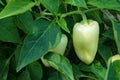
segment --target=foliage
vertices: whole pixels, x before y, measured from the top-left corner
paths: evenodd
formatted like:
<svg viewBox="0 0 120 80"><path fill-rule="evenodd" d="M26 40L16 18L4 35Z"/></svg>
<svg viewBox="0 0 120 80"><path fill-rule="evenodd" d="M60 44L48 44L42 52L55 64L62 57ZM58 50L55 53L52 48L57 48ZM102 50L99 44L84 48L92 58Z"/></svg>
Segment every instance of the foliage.
<svg viewBox="0 0 120 80"><path fill-rule="evenodd" d="M113 63L109 60L113 55L120 54L120 1L118 0L0 0L0 80L80 80L120 80L120 69L119 71L120 61L118 60ZM73 31L72 30L75 23L82 21L82 14L85 14L88 19L94 20L98 22L100 27L99 41L97 53L93 62L89 65L85 64L78 59L75 52L73 45L72 39L72 35ZM64 56L62 55L51 52L49 50L54 48L59 43L62 33L66 34L68 38L68 42ZM52 67L45 67L42 62L41 59L43 56Z"/></svg>

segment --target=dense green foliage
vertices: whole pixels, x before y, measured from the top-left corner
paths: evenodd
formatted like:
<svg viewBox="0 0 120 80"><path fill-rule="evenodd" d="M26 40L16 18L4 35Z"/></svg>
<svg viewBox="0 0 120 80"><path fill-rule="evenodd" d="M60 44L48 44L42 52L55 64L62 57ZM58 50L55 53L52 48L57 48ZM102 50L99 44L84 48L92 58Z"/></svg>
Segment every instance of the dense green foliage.
<svg viewBox="0 0 120 80"><path fill-rule="evenodd" d="M120 0L0 0L0 80L120 80L120 58L116 61L112 62L111 57L115 55L120 55ZM73 27L77 22L81 22L84 19L83 14L86 15L87 19L90 19L98 22L100 31L99 35L99 39L97 52L94 61L88 65L82 62L77 56L73 46ZM56 54L56 52L48 52L52 49L55 48L60 41L62 33L66 34L68 38L68 43L64 55ZM45 60L49 63L51 67L45 67L40 59L44 56Z"/></svg>

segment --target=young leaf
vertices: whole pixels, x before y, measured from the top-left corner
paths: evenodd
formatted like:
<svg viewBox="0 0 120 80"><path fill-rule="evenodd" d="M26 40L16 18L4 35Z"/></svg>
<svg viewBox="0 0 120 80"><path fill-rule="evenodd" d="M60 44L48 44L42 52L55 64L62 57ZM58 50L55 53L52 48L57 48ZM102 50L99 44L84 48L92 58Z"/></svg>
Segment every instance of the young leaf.
<svg viewBox="0 0 120 80"><path fill-rule="evenodd" d="M37 20L36 20L32 23L30 27L32 27L33 28L32 33L27 36L24 40L24 42L23 46L21 50L21 55L20 53L19 60L17 65L17 69L15 70L19 71L20 70L27 65L37 60L47 53L48 51L49 50L56 46L60 40L61 36L61 32L58 25L57 25L53 22L48 21L48 20L43 19L39 19Z"/></svg>
<svg viewBox="0 0 120 80"><path fill-rule="evenodd" d="M20 14L25 12L31 8L35 5L35 3L29 0L21 1L23 0L10 0L9 2L5 7L0 13L0 19L11 16Z"/></svg>
<svg viewBox="0 0 120 80"><path fill-rule="evenodd" d="M59 10L60 0L42 0L42 2L41 2L45 8L49 10L51 13L56 14L58 11ZM50 4L51 3L53 4Z"/></svg>
<svg viewBox="0 0 120 80"><path fill-rule="evenodd" d="M113 28L114 38L115 39L118 50L118 51L120 55L120 23L119 23L112 21Z"/></svg>
<svg viewBox="0 0 120 80"><path fill-rule="evenodd" d="M58 22L59 26L64 30L69 33L70 33L69 28L68 30L67 24L64 18L60 18Z"/></svg>
<svg viewBox="0 0 120 80"><path fill-rule="evenodd" d="M12 17L7 17L9 18L0 19L0 40L3 41L8 42L19 43L20 42L20 38L16 27L14 23L14 18Z"/></svg>
<svg viewBox="0 0 120 80"><path fill-rule="evenodd" d="M70 4L74 6L82 7L87 8L87 6L85 0L66 0L64 1L68 4Z"/></svg>
<svg viewBox="0 0 120 80"><path fill-rule="evenodd" d="M50 66L51 66L63 74L71 80L74 80L73 72L72 71L72 67L68 59L65 57L59 54L55 53L50 53L46 55L45 56L44 58L46 59Z"/></svg>

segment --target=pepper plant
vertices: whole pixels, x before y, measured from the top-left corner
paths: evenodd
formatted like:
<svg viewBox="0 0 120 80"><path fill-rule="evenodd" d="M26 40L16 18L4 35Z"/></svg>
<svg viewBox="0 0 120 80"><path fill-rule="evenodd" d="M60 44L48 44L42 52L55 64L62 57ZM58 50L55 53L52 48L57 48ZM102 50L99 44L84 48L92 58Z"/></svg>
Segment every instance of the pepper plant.
<svg viewBox="0 0 120 80"><path fill-rule="evenodd" d="M120 52L120 0L0 0L0 80L120 80L120 56L119 58ZM64 39L62 38L64 33L65 36ZM47 64L48 66L44 65Z"/></svg>

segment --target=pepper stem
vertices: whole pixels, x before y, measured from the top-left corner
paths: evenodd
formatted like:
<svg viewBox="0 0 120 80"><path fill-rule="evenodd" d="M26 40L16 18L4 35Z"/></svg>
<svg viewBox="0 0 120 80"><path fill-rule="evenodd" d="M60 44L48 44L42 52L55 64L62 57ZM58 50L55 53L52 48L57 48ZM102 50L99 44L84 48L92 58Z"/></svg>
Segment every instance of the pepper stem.
<svg viewBox="0 0 120 80"><path fill-rule="evenodd" d="M84 23L88 24L88 21L86 16L85 13L81 12L81 13L83 20Z"/></svg>

